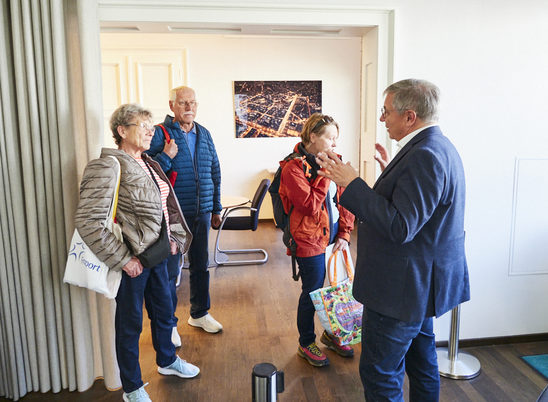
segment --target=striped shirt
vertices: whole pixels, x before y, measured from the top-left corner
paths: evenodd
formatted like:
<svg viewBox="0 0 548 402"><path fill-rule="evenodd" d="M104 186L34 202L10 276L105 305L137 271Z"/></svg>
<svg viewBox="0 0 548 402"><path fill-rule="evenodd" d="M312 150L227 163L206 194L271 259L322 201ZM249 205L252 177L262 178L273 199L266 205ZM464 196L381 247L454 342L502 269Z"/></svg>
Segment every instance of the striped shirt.
<svg viewBox="0 0 548 402"><path fill-rule="evenodd" d="M150 173L152 171L154 175L154 179L160 188L161 201L162 209L166 222L167 230L169 236L170 234L169 216L167 208L167 198L170 192L169 185L165 181L161 179L155 171L151 167L149 171L149 169L141 157L135 159L152 180Z"/></svg>

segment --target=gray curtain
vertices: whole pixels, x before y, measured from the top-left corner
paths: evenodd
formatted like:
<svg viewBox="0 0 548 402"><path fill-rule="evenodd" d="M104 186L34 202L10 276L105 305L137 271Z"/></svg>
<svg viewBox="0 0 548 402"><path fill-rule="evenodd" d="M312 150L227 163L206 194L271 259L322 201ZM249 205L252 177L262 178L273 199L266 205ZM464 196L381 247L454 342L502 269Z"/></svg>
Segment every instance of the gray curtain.
<svg viewBox="0 0 548 402"><path fill-rule="evenodd" d="M97 157L101 142L101 80L97 5L95 0L0 0L0 183L2 190L0 197L0 395L15 400L32 391L86 390L97 377L104 377L107 388L116 388L120 386L113 345L113 321L114 303L89 291L74 288L62 283L67 248L73 231L73 218L78 198L78 185L83 168L89 159Z"/></svg>

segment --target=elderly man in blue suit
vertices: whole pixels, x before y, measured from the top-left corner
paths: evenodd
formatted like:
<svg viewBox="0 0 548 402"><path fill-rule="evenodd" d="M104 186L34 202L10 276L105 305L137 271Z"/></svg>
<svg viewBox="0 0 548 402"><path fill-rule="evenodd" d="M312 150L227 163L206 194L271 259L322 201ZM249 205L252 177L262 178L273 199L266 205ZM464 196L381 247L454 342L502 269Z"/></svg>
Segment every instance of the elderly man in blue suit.
<svg viewBox="0 0 548 402"><path fill-rule="evenodd" d="M393 160L387 164L372 189L367 185L349 163L344 164L332 153L318 155L318 161L322 167L321 174L346 187L340 199L340 204L353 213L359 221L357 262L353 294L364 305L362 347L360 370L366 401L403 401L404 371L409 377L410 401L438 401L440 385L432 317L441 315L470 298L468 273L464 245L465 179L461 160L455 148L443 134L436 122L439 96L439 89L431 83L423 80L409 79L394 83L385 90L385 99L380 120L385 123L390 138L396 141L399 150Z"/></svg>

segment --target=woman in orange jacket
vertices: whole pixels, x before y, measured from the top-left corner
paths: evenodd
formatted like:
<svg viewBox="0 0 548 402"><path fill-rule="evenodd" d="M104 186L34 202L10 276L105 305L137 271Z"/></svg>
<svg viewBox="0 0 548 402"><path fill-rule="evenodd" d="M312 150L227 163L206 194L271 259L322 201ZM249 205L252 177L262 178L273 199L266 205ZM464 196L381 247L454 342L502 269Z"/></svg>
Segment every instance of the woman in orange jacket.
<svg viewBox="0 0 548 402"><path fill-rule="evenodd" d="M329 244L334 243L333 252L347 247L355 216L338 204L339 197L343 190L330 180L317 174L319 167L314 157L317 153L335 149L339 133L339 127L332 117L315 112L306 122L301 133L302 142L296 145L294 151L300 156L280 162L282 169L279 192L285 212L289 214L290 230L297 246L296 257L299 267L302 284L302 292L299 299L297 317L297 324L299 332L299 342L298 355L314 366L321 367L329 364L328 358L320 351L315 342L314 319L315 310L309 293L322 287L325 279L325 250ZM321 342L341 356L348 357L353 356L353 348L340 345L325 330L320 338Z"/></svg>

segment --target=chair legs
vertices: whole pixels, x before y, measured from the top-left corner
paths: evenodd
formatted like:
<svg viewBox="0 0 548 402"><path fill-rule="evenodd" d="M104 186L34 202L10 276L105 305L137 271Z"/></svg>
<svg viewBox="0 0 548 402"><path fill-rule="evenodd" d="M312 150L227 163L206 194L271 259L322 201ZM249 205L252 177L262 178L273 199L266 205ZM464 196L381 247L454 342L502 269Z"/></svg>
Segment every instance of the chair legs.
<svg viewBox="0 0 548 402"><path fill-rule="evenodd" d="M220 235L222 231L222 226L218 231L215 247L214 254L214 259L216 264L221 265L241 265L262 264L266 263L268 259L268 253L263 249L233 249L229 250L220 248L219 243ZM242 260L230 260L228 256L234 254L262 254L263 258L258 259Z"/></svg>

